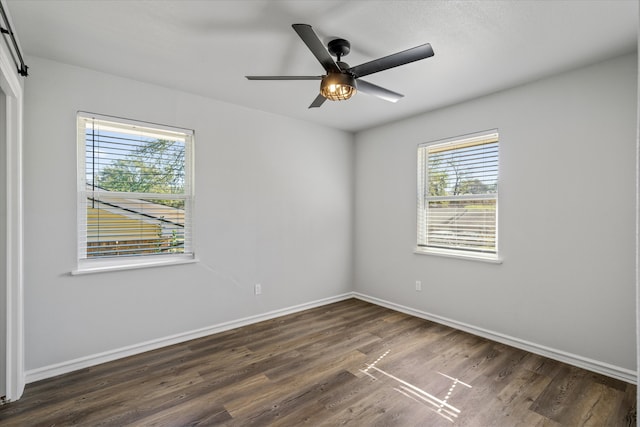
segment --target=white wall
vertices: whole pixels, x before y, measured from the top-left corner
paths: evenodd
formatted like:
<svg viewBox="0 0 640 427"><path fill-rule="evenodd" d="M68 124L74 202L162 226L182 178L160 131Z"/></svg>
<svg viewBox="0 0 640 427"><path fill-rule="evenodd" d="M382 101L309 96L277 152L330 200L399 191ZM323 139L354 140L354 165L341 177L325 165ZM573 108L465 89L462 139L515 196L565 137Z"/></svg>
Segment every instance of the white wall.
<svg viewBox="0 0 640 427"><path fill-rule="evenodd" d="M342 294L352 290L353 180L354 144L351 134L126 79L32 57L28 59L30 76L26 86L24 171L25 175L25 350L27 371L143 342ZM69 276L76 263L76 110L86 111L196 129L196 185L195 231L197 264L78 276ZM253 284L262 283L263 295L253 296Z"/></svg>
<svg viewBox="0 0 640 427"><path fill-rule="evenodd" d="M355 147L349 134L164 88L37 58L29 58L30 75L26 89L24 170L25 180L25 357L28 371L151 340L354 291L625 369L635 370L635 295L634 291L635 155L637 59L626 56L358 134ZM196 129L196 248L198 264L70 277L76 254L76 162L75 111L84 110ZM501 135L500 244L505 263L498 265L415 254L416 144L496 127ZM262 283L264 295L253 296L253 283ZM415 280L422 280L423 292L414 292Z"/></svg>
<svg viewBox="0 0 640 427"><path fill-rule="evenodd" d="M635 167L637 56L629 55L357 134L356 143L355 290L366 295L574 355L633 371L636 367L634 257L635 203ZM500 134L499 244L504 261L502 265L414 254L416 239L416 147L420 143L498 127ZM422 280L423 292L415 292L415 280Z"/></svg>

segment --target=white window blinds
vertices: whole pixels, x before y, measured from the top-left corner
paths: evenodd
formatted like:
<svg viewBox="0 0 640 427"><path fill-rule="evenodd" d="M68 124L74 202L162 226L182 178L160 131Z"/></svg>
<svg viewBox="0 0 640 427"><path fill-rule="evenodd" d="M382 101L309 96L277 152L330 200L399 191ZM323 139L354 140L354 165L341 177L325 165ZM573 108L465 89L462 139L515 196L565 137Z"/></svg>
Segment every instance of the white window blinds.
<svg viewBox="0 0 640 427"><path fill-rule="evenodd" d="M191 219L193 192L192 169L193 131L84 113L78 113L78 171L79 225L78 256L80 260L108 258L126 258L146 256L163 256L192 255L191 232Z"/></svg>
<svg viewBox="0 0 640 427"><path fill-rule="evenodd" d="M499 158L498 135L496 131L486 133L476 134L440 142L421 144L418 148L418 248L424 248L468 253L497 254L498 249L497 241L498 163Z"/></svg>

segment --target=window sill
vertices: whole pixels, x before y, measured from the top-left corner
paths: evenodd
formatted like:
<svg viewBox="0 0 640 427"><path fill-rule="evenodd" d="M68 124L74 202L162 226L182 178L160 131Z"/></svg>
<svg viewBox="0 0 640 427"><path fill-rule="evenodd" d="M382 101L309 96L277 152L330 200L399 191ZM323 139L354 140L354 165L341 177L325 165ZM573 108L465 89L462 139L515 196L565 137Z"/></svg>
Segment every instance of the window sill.
<svg viewBox="0 0 640 427"><path fill-rule="evenodd" d="M498 264L502 264L502 258L494 254L471 254L453 250L420 247L416 247L414 251L415 254L424 255L432 255L453 258L491 263Z"/></svg>
<svg viewBox="0 0 640 427"><path fill-rule="evenodd" d="M169 260L164 257L152 257L141 259L133 259L127 260L117 259L83 260L79 263L78 268L72 271L70 275L79 275L99 273L154 267L160 267L165 266L186 264L200 262L194 255L186 255L183 257L171 257Z"/></svg>

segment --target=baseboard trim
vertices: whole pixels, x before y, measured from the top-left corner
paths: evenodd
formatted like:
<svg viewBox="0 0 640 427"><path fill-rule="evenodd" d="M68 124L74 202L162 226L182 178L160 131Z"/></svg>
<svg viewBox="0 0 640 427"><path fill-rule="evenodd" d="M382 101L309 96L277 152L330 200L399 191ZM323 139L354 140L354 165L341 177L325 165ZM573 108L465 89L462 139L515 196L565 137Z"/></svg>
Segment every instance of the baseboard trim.
<svg viewBox="0 0 640 427"><path fill-rule="evenodd" d="M25 371L25 383L30 383L115 360L172 345L256 323L282 316L353 298L353 292L343 294L293 306L214 325L132 345L51 365L31 370Z"/></svg>
<svg viewBox="0 0 640 427"><path fill-rule="evenodd" d="M493 331L481 328L468 324L415 309L378 298L356 292L352 295L358 299L397 311L441 324L517 348L552 359L633 384L637 384L637 371L631 370L556 349L551 348Z"/></svg>
<svg viewBox="0 0 640 427"><path fill-rule="evenodd" d="M633 384L637 384L637 372L631 370L548 347L510 336L405 306L382 299L357 292L352 292L343 294L285 308L178 334L75 359L31 370L25 371L25 383L30 383L126 357L210 335L282 316L341 301L351 298L355 298L413 316L441 324L517 348Z"/></svg>

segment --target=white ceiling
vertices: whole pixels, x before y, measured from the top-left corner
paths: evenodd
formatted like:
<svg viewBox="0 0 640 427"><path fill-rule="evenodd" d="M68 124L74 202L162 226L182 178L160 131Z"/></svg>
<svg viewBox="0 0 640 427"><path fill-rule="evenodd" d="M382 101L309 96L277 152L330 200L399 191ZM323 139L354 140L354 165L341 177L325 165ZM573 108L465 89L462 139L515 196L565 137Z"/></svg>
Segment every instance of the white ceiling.
<svg viewBox="0 0 640 427"><path fill-rule="evenodd" d="M356 131L451 104L533 80L561 71L637 50L638 0L500 1L419 0L283 1L264 0L202 1L178 0L149 1L61 0L6 0L15 30L25 53L177 89L257 109L310 121L344 130ZM365 80L406 95L394 105L362 93L345 102L325 102L320 109L307 109L319 91L319 81L247 81L244 75L323 74L323 69L291 27L293 23L311 24L324 43L337 36L351 41L352 51L344 60L352 66L428 42L436 52L434 57L368 76Z"/></svg>

